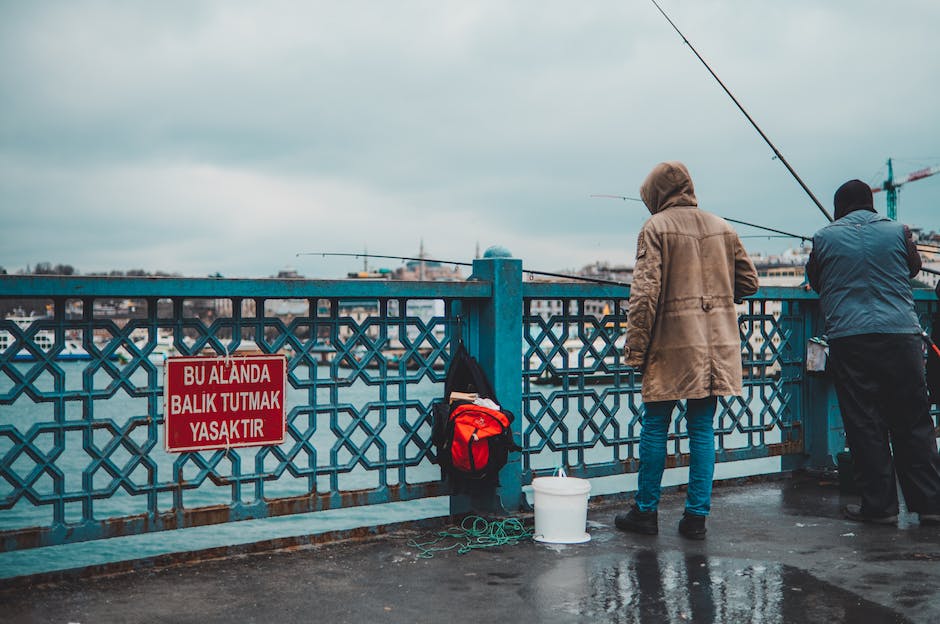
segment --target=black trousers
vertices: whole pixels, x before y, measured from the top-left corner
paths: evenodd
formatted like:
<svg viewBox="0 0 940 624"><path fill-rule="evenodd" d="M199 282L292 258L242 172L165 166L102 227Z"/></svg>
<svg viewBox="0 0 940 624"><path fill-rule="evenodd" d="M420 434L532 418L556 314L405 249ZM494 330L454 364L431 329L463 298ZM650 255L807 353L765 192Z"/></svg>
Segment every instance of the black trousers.
<svg viewBox="0 0 940 624"><path fill-rule="evenodd" d="M830 370L833 376L848 443L862 495L862 514L873 516L895 515L899 509L895 474L903 492L909 511L933 514L940 513L940 459L934 425L930 416L926 387L922 338L916 335L894 334L866 334L830 340Z"/></svg>

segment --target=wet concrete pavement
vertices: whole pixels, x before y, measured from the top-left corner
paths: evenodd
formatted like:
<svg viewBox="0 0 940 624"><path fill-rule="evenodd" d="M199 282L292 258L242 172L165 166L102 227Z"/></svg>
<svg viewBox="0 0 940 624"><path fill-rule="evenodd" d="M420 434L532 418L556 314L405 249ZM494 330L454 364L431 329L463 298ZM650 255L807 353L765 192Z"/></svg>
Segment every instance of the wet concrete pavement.
<svg viewBox="0 0 940 624"><path fill-rule="evenodd" d="M623 504L591 503L588 528L592 541L572 546L530 542L473 551L462 555L451 549L421 559L413 543L433 540L436 530L407 528L376 537L317 546L304 546L161 567L140 565L136 571L89 578L62 576L39 586L0 580L0 611L3 622L386 622L390 623L567 622L940 622L940 527L920 527L915 515L902 515L898 528L857 524L841 518L840 506L856 499L840 497L836 484L803 477L716 488L706 541L686 541L676 533L684 493L666 493L660 509L660 536L625 535L613 526L613 516Z"/></svg>

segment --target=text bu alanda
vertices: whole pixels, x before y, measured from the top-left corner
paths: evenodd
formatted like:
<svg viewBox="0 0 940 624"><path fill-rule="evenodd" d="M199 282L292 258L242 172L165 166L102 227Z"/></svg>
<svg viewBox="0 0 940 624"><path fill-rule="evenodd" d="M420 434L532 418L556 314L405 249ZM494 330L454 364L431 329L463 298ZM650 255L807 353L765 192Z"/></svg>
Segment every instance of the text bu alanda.
<svg viewBox="0 0 940 624"><path fill-rule="evenodd" d="M198 394L180 394L172 396L169 407L170 412L175 415L198 414L233 413L281 408L281 389L270 390L240 390L209 392L204 391ZM237 384L258 384L271 381L270 373L266 364L238 362L227 365L221 363L208 368L199 366L183 366L183 385L188 387L213 386Z"/></svg>

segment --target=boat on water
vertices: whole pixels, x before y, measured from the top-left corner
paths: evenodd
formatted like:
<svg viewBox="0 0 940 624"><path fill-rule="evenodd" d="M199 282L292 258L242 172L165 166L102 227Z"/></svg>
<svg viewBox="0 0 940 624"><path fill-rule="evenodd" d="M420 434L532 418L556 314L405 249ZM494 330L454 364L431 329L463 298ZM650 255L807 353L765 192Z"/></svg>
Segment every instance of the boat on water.
<svg viewBox="0 0 940 624"><path fill-rule="evenodd" d="M147 354L147 358L153 363L160 366L164 365L167 358L179 354L173 342L173 337L169 335L159 334L151 349L147 340L139 340L134 343L139 350Z"/></svg>
<svg viewBox="0 0 940 624"><path fill-rule="evenodd" d="M625 341L625 334L620 334L612 338L598 336L591 343L587 343L581 338L567 338L553 349L543 346L540 350L529 357L529 376L535 385L562 385L567 377L574 376L582 378L585 384L599 385L612 383L620 375L630 374L614 355L623 352Z"/></svg>
<svg viewBox="0 0 940 624"><path fill-rule="evenodd" d="M176 342L172 333L160 331L153 342L148 338L139 338L133 341L134 347L152 363L158 366L163 366L168 358L178 355L216 357L224 355L211 347L207 347L196 353L191 352L195 340L187 335L182 338L182 343L186 347L182 352L177 347ZM261 354L261 350L251 342L242 342L228 352L232 357ZM123 347L117 350L118 358L123 362L129 362L134 358L130 351ZM219 342L224 349L230 349L232 341L228 339L220 339Z"/></svg>
<svg viewBox="0 0 940 624"><path fill-rule="evenodd" d="M167 358L173 356L180 354L174 343L174 339L172 334L161 331L157 333L156 339L151 342L148 337L139 338L133 341L134 348L145 356L150 362L158 366L164 365ZM116 350L116 357L123 363L127 363L134 359L134 355L127 349L122 346ZM184 341L192 343L189 339L184 339Z"/></svg>
<svg viewBox="0 0 940 624"><path fill-rule="evenodd" d="M55 331L44 329L31 334L30 341L38 351L45 353L55 352L54 360L61 361L89 360L93 357L82 345L79 340L67 337L57 345ZM28 331L33 324L46 318L31 314L27 315L20 312L5 316L5 327L0 327L0 353L4 353L9 349L14 348L18 341L18 336L11 332L7 323L11 323L24 332ZM20 340L16 351L11 359L15 361L33 361L40 359L35 352L27 347L25 341Z"/></svg>

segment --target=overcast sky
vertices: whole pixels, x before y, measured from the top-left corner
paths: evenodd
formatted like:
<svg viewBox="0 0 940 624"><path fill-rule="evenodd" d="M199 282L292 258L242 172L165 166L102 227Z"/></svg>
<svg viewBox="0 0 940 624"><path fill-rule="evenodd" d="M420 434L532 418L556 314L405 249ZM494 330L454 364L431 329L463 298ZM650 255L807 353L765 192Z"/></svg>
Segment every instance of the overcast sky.
<svg viewBox="0 0 940 624"><path fill-rule="evenodd" d="M0 1L0 265L12 272L42 261L71 264L81 272L137 268L201 275L265 277L289 266L310 277L339 277L362 262L295 255L299 252L328 251L416 256L422 239L428 256L465 262L491 245L505 246L530 269L555 271L600 261L632 264L636 235L648 213L641 203L589 198L597 192L638 197L638 186L656 162L676 159L688 164L703 210L809 235L826 219L649 0L596 1L252 2ZM935 0L789 0L662 0L662 6L830 212L834 188L851 177L879 185L893 156L896 177L940 162L940 3ZM940 229L939 175L905 185L900 196L900 220L927 229ZM751 250L781 251L796 241L747 237ZM760 232L739 226L745 237ZM875 203L884 212L883 192Z"/></svg>

